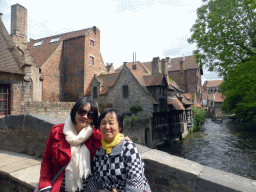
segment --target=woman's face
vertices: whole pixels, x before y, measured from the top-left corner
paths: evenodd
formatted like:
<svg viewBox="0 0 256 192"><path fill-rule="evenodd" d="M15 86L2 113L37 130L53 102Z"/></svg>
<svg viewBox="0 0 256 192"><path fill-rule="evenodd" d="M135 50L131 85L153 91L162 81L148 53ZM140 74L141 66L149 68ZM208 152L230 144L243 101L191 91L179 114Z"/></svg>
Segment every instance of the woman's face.
<svg viewBox="0 0 256 192"><path fill-rule="evenodd" d="M80 113L79 115L79 111L76 112L75 119L75 123L76 121L75 127L78 133L79 131L80 133L80 130L87 126L91 124L92 121L93 120L88 118L88 114L91 110L91 108L90 103L86 103L80 110L82 113L82 114Z"/></svg>
<svg viewBox="0 0 256 192"><path fill-rule="evenodd" d="M118 123L117 117L115 112L108 112L105 117L101 120L100 125L100 130L102 134L106 141L111 142L115 136L117 136L121 129Z"/></svg>

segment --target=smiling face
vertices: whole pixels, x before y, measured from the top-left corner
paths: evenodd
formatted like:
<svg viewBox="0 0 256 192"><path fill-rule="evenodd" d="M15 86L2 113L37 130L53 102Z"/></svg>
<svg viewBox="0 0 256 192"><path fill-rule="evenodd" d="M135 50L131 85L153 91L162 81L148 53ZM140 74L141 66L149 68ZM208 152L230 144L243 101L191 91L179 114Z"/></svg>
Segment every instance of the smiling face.
<svg viewBox="0 0 256 192"><path fill-rule="evenodd" d="M84 115L83 116L78 114L78 112L76 112L75 119L75 123L76 121L75 127L78 134L84 127L85 127L91 124L92 120L88 118L88 113L87 113ZM90 103L86 103L81 109L85 110L86 112L90 112L91 108Z"/></svg>
<svg viewBox="0 0 256 192"><path fill-rule="evenodd" d="M115 112L108 112L105 117L101 120L100 125L100 130L102 134L106 141L111 142L115 136L117 136L121 129L118 123L118 121Z"/></svg>

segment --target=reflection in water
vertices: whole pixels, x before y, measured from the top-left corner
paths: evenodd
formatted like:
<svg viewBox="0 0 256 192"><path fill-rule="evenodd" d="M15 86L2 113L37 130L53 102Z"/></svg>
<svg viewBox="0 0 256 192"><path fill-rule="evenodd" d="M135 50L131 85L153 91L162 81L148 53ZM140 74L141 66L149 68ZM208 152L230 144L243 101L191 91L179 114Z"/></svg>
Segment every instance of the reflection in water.
<svg viewBox="0 0 256 192"><path fill-rule="evenodd" d="M200 131L189 134L187 138L182 141L173 142L171 146L169 145L162 146L158 148L159 150L194 161L200 164L218 169L245 177L256 180L256 133L252 132L244 131L240 130L242 129L231 120L223 120L223 124L218 124L210 120L212 119L206 119L206 121L200 130Z"/></svg>

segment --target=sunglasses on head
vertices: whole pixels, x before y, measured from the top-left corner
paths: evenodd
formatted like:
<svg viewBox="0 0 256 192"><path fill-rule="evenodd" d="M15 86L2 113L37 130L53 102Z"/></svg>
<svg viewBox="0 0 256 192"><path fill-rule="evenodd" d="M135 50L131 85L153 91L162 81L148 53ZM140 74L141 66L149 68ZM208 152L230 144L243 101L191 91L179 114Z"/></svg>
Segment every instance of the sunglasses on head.
<svg viewBox="0 0 256 192"><path fill-rule="evenodd" d="M80 109L76 112L81 116L85 116L87 113L87 118L89 119L93 119L94 113L91 111L87 112L87 111L83 109Z"/></svg>

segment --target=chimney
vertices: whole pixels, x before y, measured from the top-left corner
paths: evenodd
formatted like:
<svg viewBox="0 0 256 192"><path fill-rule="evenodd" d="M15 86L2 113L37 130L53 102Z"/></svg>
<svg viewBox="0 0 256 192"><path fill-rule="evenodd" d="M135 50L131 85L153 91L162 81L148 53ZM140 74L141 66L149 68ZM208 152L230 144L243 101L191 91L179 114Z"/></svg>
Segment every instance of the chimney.
<svg viewBox="0 0 256 192"><path fill-rule="evenodd" d="M161 62L162 66L161 64L162 70L162 74L166 76L167 78L168 76L167 67L167 63L166 59L162 59Z"/></svg>
<svg viewBox="0 0 256 192"><path fill-rule="evenodd" d="M184 66L182 58L180 61L180 73L184 73Z"/></svg>
<svg viewBox="0 0 256 192"><path fill-rule="evenodd" d="M25 50L27 47L27 9L24 7L18 4L16 4L11 6L11 36L13 40L17 47L22 48L20 49Z"/></svg>
<svg viewBox="0 0 256 192"><path fill-rule="evenodd" d="M151 66L152 64L152 75L159 74L163 73L162 72L162 68L159 63L160 60L159 57L154 57Z"/></svg>
<svg viewBox="0 0 256 192"><path fill-rule="evenodd" d="M2 20L2 15L4 14L0 13L0 20Z"/></svg>
<svg viewBox="0 0 256 192"><path fill-rule="evenodd" d="M185 83L185 79L184 68L184 64L182 58L180 61L180 75L181 81L180 79L181 85L181 87L180 88L185 91L186 94Z"/></svg>
<svg viewBox="0 0 256 192"><path fill-rule="evenodd" d="M168 63L170 62L170 57L166 57L167 64Z"/></svg>
<svg viewBox="0 0 256 192"><path fill-rule="evenodd" d="M93 26L93 30L96 35L97 28L95 27L97 26Z"/></svg>

